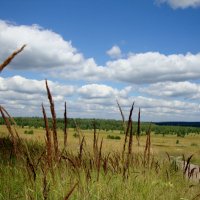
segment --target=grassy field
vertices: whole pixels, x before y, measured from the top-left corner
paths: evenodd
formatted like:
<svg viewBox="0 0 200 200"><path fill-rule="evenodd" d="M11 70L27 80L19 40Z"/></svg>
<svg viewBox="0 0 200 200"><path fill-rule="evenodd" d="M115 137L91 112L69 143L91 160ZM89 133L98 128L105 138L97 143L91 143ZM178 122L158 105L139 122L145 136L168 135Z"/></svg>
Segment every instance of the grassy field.
<svg viewBox="0 0 200 200"><path fill-rule="evenodd" d="M164 135L166 136L151 133L151 151L154 155L161 156L166 155L166 152L173 156L182 156L183 154L187 157L193 154L193 162L196 164L200 164L200 135L194 134L190 134L183 137L178 137L175 135ZM109 152L113 150L121 152L122 150L124 139L124 134L120 134L120 131L98 131L97 129L97 133L99 133L99 139L104 138L104 144L103 152ZM19 134L21 138L33 141L40 143L45 143L45 131L42 127L37 129L29 127L24 128L18 127L17 129ZM78 137L74 137L75 132L78 132L73 129L68 129L68 143L67 145L70 150L76 152L79 147L79 141ZM140 140L140 148L137 144L136 138L133 139L133 152L143 152L146 140L146 135L141 135ZM81 133L85 138L87 142L87 148L92 149L93 139L93 130L80 130ZM6 126L0 125L0 136L4 136L4 137L8 136L8 132ZM58 130L59 145L62 149L63 145L63 130ZM122 139L119 140L107 139L107 135L118 136ZM25 131L29 131L33 129L33 134L25 134Z"/></svg>
<svg viewBox="0 0 200 200"><path fill-rule="evenodd" d="M46 160L46 156L42 157L45 146L45 130L42 128L37 129L26 127L25 128L17 127L18 134L26 143L26 148L31 155L21 154L17 157L10 155L12 145L7 138L8 132L5 126L0 126L0 135L5 141L1 143L1 151L0 174L1 178L0 189L0 199L87 199L146 199L183 199L199 199L200 191L200 184L189 181L184 177L181 169L177 169L168 159L166 152L172 156L182 156L183 153L187 157L194 153L192 161L194 163L200 164L200 135L191 135L183 137L185 138L169 135L165 136L152 134L150 147L151 153L150 162L145 164L143 159L146 142L146 135L140 137L140 145L138 147L135 136L133 139L133 148L129 160L129 164L122 160L121 154L123 147L124 139L124 135L117 131L96 131L99 136L99 140L96 155L93 151L93 146L94 138L93 130L79 131L80 138L84 138L84 143L74 136L76 131L73 129L68 129L67 151L61 155L64 158L59 161L53 160L50 168ZM63 131L58 130L58 139L60 150L63 148ZM118 136L122 139L117 140L113 139L107 139L108 135ZM101 137L103 140L102 149L100 146ZM26 134L32 129L33 134ZM82 155L80 160L80 152L82 151ZM128 170L123 170L125 166Z"/></svg>

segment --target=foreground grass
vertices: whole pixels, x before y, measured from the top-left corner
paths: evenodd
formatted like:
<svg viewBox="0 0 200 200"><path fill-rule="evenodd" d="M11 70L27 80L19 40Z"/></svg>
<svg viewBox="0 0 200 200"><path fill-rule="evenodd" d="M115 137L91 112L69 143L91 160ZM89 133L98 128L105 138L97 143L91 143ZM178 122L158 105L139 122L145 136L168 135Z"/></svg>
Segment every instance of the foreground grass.
<svg viewBox="0 0 200 200"><path fill-rule="evenodd" d="M164 172L157 174L148 171L146 176L139 171L136 176L134 172L130 174L128 181L123 182L120 175L112 175L112 174L105 176L101 173L100 179L97 183L95 173L88 184L83 174L81 175L79 184L72 195L71 199L133 199L167 199L165 200L174 199L192 199L199 194L199 185L191 185L183 180L181 174L178 172L171 177L169 181L166 178ZM25 169L21 166L9 167L4 166L3 170L1 166L1 183L0 187L1 195L1 199L43 199L43 177L42 172L38 172L38 177L35 183L31 184L29 177L24 174ZM64 199L65 195L69 192L73 184L77 181L72 173L63 169L61 176L60 171L56 171L55 180L51 180L51 176L48 180L48 199Z"/></svg>
<svg viewBox="0 0 200 200"><path fill-rule="evenodd" d="M113 151L110 155L107 163L107 167L106 171L103 164L104 158L109 154L103 153L102 154L101 164L99 172L99 178L97 181L98 172L98 168L94 163L90 165L90 161L95 161L93 155L89 156L87 152L87 146L85 146L85 153L83 154L81 164L77 159L80 153L68 151L63 154L64 157L68 157L71 161L67 159L61 159L60 162L53 162L52 169L48 168L45 158L41 159L37 167L35 163L37 163L44 150L43 144L39 144L37 141L33 142L29 141L27 145L35 172L36 176L34 181L34 174L29 162L27 162L27 157L21 155L17 158L9 153L11 153L12 144L8 139L4 138L1 147L0 175L1 179L0 184L0 199L4 200L13 199L53 199L68 199L67 196L75 185L74 191L72 193L69 197L71 199L83 199L87 200L92 199L134 199L138 200L155 199L167 200L172 199L198 199L200 194L200 185L189 181L184 178L182 170L177 168L165 157L161 159L156 156L151 158L150 165L144 166L142 160L143 155L140 153L133 153L131 159L129 169L124 179L123 174L123 164L119 154ZM115 159L118 158L119 162Z"/></svg>

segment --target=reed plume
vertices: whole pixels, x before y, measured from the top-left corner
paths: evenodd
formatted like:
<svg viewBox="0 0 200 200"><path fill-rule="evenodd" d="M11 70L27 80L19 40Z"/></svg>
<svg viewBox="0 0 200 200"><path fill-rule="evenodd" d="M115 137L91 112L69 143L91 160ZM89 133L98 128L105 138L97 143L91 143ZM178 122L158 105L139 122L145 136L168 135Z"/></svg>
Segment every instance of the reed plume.
<svg viewBox="0 0 200 200"><path fill-rule="evenodd" d="M127 140L130 127L131 127L132 119L132 114L134 107L134 101L131 107L129 116L128 125L126 129L124 142L123 146L122 155L123 161L124 159L124 152L125 154Z"/></svg>
<svg viewBox="0 0 200 200"><path fill-rule="evenodd" d="M146 143L144 153L144 167L146 164L147 163L148 165L149 167L150 159L150 154L151 140L151 135L150 137L151 129L151 122L148 129L147 133L146 131L147 138L146 139ZM146 158L147 160L147 162L146 162Z"/></svg>
<svg viewBox="0 0 200 200"><path fill-rule="evenodd" d="M139 147L140 145L140 109L139 107L138 117L138 121L137 132L136 137L138 144Z"/></svg>
<svg viewBox="0 0 200 200"><path fill-rule="evenodd" d="M15 51L1 64L0 65L0 74L4 68L11 62L16 55L23 51L23 50L26 46L27 45L23 45L21 48Z"/></svg>
<svg viewBox="0 0 200 200"><path fill-rule="evenodd" d="M47 93L50 104L50 108L52 117L53 133L54 148L55 154L55 159L59 158L58 157L58 145L57 132L56 117L56 115L54 105L53 99L51 94L50 89L49 89L47 80L45 81L46 85Z"/></svg>
<svg viewBox="0 0 200 200"><path fill-rule="evenodd" d="M2 116L2 117L4 120L7 128L10 134L12 143L13 143L14 151L15 156L17 153L17 142L13 131L12 128L11 124L8 117L7 117L5 113L5 109L1 106L0 107L0 112ZM7 114L7 111L6 112Z"/></svg>

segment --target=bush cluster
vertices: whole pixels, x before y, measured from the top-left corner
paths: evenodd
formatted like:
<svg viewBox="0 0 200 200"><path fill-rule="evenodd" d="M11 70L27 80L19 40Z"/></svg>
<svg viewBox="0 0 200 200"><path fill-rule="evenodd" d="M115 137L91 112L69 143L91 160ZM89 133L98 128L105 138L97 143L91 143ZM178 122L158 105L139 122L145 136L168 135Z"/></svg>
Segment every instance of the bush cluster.
<svg viewBox="0 0 200 200"><path fill-rule="evenodd" d="M108 135L107 138L107 139L111 139L120 140L122 138L119 136Z"/></svg>
<svg viewBox="0 0 200 200"><path fill-rule="evenodd" d="M34 134L33 130L26 130L25 129L24 134Z"/></svg>

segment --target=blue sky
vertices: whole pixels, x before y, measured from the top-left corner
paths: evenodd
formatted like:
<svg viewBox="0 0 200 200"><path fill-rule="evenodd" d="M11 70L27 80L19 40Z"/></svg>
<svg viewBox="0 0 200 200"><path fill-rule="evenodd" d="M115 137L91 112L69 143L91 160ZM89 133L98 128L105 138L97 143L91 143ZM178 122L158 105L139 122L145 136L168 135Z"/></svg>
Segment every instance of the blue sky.
<svg viewBox="0 0 200 200"><path fill-rule="evenodd" d="M44 83L45 77L49 80L54 93L58 116L62 116L64 100L68 101L69 117L120 118L116 103L117 98L127 115L131 102L135 100L135 116L140 106L143 113L142 119L146 121L199 121L200 73L200 29L199 25L200 15L200 0L89 0L85 0L31 1L20 0L12 1L1 1L0 16L0 63L13 51L26 43L27 47L0 75L0 91L2 98L0 103L8 109L12 115L36 116L40 114L40 103L46 101Z"/></svg>

